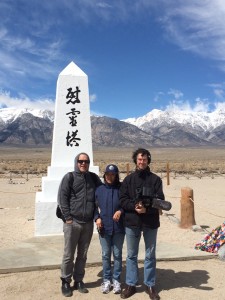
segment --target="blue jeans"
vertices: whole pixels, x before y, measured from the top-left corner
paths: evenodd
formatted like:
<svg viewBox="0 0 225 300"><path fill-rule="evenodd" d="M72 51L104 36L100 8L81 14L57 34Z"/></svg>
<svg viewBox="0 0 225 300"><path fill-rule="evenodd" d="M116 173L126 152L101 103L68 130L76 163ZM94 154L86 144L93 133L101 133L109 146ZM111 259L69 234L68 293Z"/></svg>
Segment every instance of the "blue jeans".
<svg viewBox="0 0 225 300"><path fill-rule="evenodd" d="M139 244L141 236L141 232L143 231L143 235L145 244L145 249L144 272L144 284L149 287L154 286L156 278L156 254L155 256L156 249L157 229L153 229L145 227L141 228L130 228L126 227L125 230L126 234L127 248L126 271L126 284L128 285L135 286L138 282L138 260Z"/></svg>
<svg viewBox="0 0 225 300"><path fill-rule="evenodd" d="M100 241L102 249L102 253L103 273L103 281L109 280L110 281L113 279L119 281L120 283L120 277L122 270L122 251L124 240L125 233L115 233L111 235L105 234L104 233L104 237L99 236ZM111 266L111 255L113 252L114 264L113 273L112 275Z"/></svg>

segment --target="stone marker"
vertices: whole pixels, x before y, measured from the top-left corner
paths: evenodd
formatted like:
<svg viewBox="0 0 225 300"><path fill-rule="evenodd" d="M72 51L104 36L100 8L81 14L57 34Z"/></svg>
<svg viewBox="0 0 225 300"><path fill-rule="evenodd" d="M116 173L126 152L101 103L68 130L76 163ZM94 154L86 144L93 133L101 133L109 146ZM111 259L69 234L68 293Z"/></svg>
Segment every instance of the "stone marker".
<svg viewBox="0 0 225 300"><path fill-rule="evenodd" d="M88 79L87 75L75 64L72 61L59 75L57 83L56 96L54 125L52 147L51 166L48 167L47 173L47 177L42 177L42 192L36 192L35 213L35 236L62 234L62 228L63 224L61 220L56 217L57 198L58 188L62 177L68 172L74 170L74 159L77 154L81 152L86 152L90 157L90 166L89 170L98 174L100 169L96 166L93 166L93 156L91 130L90 110L89 101Z"/></svg>

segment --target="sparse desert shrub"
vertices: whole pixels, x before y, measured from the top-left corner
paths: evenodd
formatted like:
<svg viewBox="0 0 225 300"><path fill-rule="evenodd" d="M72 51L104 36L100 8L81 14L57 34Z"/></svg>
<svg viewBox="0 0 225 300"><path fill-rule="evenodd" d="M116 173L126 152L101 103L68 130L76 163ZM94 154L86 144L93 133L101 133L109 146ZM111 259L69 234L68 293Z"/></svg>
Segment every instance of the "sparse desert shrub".
<svg viewBox="0 0 225 300"><path fill-rule="evenodd" d="M149 149L152 156L151 170L159 175L166 172L168 162L169 164L170 173L176 176L187 174L197 176L211 176L211 174L225 174L225 153L224 149L215 149L211 148L207 149L202 149L162 148ZM7 174L15 171L19 174L47 174L47 167L50 166L50 161L51 151L44 149L19 149L18 150L14 148L11 150L7 148L7 150L1 149L0 172ZM93 157L95 166L99 166L100 176L104 173L105 168L107 164L112 163L118 165L121 175L126 176L128 165L130 171L133 171L135 166L131 157L134 149L127 149L123 148L117 149L108 149L104 148L100 149L94 150Z"/></svg>

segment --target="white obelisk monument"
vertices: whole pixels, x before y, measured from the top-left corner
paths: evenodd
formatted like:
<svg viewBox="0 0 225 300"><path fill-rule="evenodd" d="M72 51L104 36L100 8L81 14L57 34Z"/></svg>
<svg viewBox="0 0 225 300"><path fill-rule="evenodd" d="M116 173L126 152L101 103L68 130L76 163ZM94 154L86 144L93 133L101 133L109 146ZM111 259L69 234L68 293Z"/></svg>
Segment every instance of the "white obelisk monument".
<svg viewBox="0 0 225 300"><path fill-rule="evenodd" d="M74 160L76 155L81 152L87 153L90 157L90 168L89 170L98 174L99 170L98 166L93 166L93 157L90 112L88 82L88 77L75 63L71 62L59 75L57 83L56 96L54 126L52 148L51 164L48 168L47 176L42 178L42 191L36 193L35 212L35 235L37 236L62 234L63 222L56 217L57 198L58 188L62 177L68 172L74 170Z"/></svg>

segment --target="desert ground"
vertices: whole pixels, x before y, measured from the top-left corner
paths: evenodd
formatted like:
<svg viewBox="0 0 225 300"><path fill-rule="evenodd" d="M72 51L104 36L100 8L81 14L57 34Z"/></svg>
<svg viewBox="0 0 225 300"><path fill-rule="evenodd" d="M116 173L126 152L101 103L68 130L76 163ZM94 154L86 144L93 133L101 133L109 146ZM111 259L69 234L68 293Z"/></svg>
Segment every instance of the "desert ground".
<svg viewBox="0 0 225 300"><path fill-rule="evenodd" d="M192 249L207 233L224 222L225 218L225 152L223 148L213 149L168 149L150 149L152 156L151 169L162 177L165 195L167 200L172 202L172 209L161 216L161 225L158 235L158 242L172 243L177 246L181 245ZM26 149L15 147L0 147L0 247L5 249L14 247L19 242L34 236L34 219L35 193L41 190L41 179L46 173L46 169L50 162L51 152L49 148L34 148ZM157 261L157 288L162 299L225 299L224 271L225 267L225 262L220 260L217 255L204 260L174 261ZM60 269L0 274L1 299L63 299L60 289ZM94 165L100 166L100 176L106 164L115 163L120 167L122 179L134 166L131 160L132 149L94 149ZM90 290L88 294L79 294L76 290L71 299L114 299L120 297L111 292L107 295L103 295L100 291L101 279L101 266L90 266L86 269L85 282ZM183 229L179 227L181 189L189 186L193 191L194 209L196 225L200 227L200 231L193 231L192 228ZM143 264L140 262L140 284L137 289L137 293L129 299L148 299L148 295L144 293L142 284L143 278ZM169 163L169 184L166 172ZM122 283L125 277L125 265L122 276Z"/></svg>

